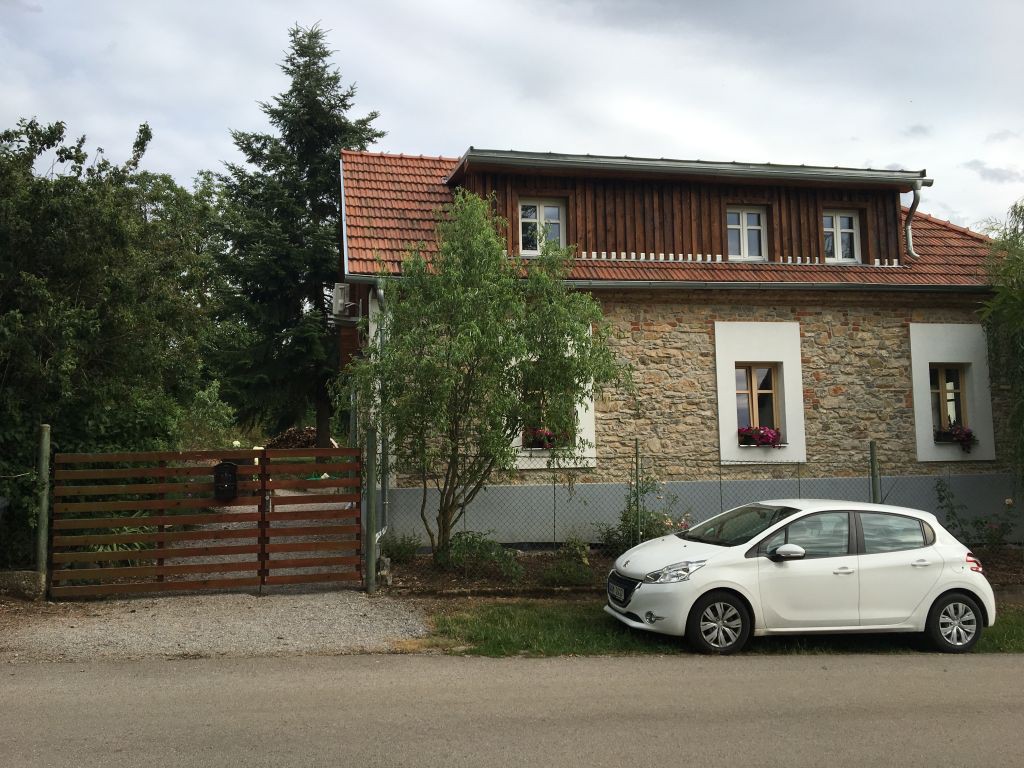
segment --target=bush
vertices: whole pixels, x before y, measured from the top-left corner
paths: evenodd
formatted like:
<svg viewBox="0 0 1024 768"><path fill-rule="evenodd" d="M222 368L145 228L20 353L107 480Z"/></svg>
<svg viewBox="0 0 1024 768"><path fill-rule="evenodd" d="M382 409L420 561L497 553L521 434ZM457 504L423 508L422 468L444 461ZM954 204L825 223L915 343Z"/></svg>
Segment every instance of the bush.
<svg viewBox="0 0 1024 768"><path fill-rule="evenodd" d="M415 535L397 535L390 532L380 539L380 551L382 555L390 559L392 564L407 564L412 562L421 545L421 539Z"/></svg>
<svg viewBox="0 0 1024 768"><path fill-rule="evenodd" d="M445 564L449 569L462 569L485 572L497 573L513 581L517 581L523 574L523 568L516 560L514 552L503 547L500 543L481 532L471 531L462 531L452 536Z"/></svg>
<svg viewBox="0 0 1024 768"><path fill-rule="evenodd" d="M626 504L620 515L616 526L596 525L602 547L611 555L616 557L641 542L688 529L693 522L692 513L689 509L679 515L674 511L679 500L675 495L666 493L662 484L651 474L641 470L635 481L630 483L626 498ZM651 496L661 503L657 506L650 506L648 500Z"/></svg>
<svg viewBox="0 0 1024 768"><path fill-rule="evenodd" d="M550 586L584 586L594 583L595 579L589 560L589 544L576 537L568 537L559 549L554 565L545 571L541 577L543 583Z"/></svg>
<svg viewBox="0 0 1024 768"><path fill-rule="evenodd" d="M966 505L958 502L947 481L940 479L936 483L937 506L947 530L967 545L980 546L991 549L1006 545L1008 537L1015 527L1014 503L1012 498L1007 498L1004 503L1004 508L990 515L969 520L965 520Z"/></svg>

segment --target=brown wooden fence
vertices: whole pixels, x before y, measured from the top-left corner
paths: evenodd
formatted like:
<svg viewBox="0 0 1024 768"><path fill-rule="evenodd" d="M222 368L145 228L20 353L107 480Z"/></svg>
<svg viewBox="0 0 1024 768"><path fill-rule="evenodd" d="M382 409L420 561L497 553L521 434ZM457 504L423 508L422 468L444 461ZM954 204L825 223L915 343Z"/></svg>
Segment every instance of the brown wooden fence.
<svg viewBox="0 0 1024 768"><path fill-rule="evenodd" d="M88 454L56 454L50 553L53 597L73 597L142 592L246 588L262 589L264 585L324 582L360 582L362 571L360 508L361 468L358 449L333 448ZM216 498L214 468L225 460L237 465L232 490Z"/></svg>

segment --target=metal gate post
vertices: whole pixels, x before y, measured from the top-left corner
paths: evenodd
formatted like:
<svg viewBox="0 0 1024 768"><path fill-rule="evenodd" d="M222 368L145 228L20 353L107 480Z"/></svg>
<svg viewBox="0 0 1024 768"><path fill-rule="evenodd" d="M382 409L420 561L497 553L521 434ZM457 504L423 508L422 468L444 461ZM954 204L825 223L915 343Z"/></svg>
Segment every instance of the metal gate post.
<svg viewBox="0 0 1024 768"><path fill-rule="evenodd" d="M269 573L267 562L269 558L268 551L269 536L268 532L269 524L268 518L271 502L271 490L269 486L269 461L266 449L263 449L258 459L260 466L259 474L260 484L260 500L258 529L258 591L261 595Z"/></svg>
<svg viewBox="0 0 1024 768"><path fill-rule="evenodd" d="M376 517L377 477L376 457L377 449L377 437L375 428L371 427L367 431L366 454L366 484L365 495L366 499L365 522L365 577L366 590L368 594L374 594L376 590L377 546L376 536L377 532Z"/></svg>
<svg viewBox="0 0 1024 768"><path fill-rule="evenodd" d="M36 542L37 571L39 582L39 587L44 593L48 590L49 533L50 456L51 438L51 426L43 423L40 428L38 463L38 471L39 491L38 500Z"/></svg>

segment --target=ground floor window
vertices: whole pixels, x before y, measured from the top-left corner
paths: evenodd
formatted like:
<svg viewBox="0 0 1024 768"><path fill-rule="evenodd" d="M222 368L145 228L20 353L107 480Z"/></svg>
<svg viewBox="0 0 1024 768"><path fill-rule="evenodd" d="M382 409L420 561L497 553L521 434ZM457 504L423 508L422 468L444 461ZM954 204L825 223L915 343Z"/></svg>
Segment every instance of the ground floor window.
<svg viewBox="0 0 1024 768"><path fill-rule="evenodd" d="M778 377L776 364L738 364L735 369L736 385L737 421L738 427L767 427L779 430L777 385Z"/></svg>
<svg viewBox="0 0 1024 768"><path fill-rule="evenodd" d="M937 434L948 432L954 427L968 427L965 385L966 377L965 366L960 364L930 364L929 372L932 418L933 428Z"/></svg>

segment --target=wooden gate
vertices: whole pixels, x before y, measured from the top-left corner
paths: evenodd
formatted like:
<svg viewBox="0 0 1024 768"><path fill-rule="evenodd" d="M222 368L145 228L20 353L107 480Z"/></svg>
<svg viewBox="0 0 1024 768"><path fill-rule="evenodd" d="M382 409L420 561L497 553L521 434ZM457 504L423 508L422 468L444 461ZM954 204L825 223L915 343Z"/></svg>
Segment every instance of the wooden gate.
<svg viewBox="0 0 1024 768"><path fill-rule="evenodd" d="M323 582L360 582L362 575L360 503L361 471L358 449L332 448L88 454L56 454L50 556L52 597L77 597L124 593L209 589L258 588L268 585ZM217 465L228 474L214 478ZM215 480L227 482L217 491Z"/></svg>

